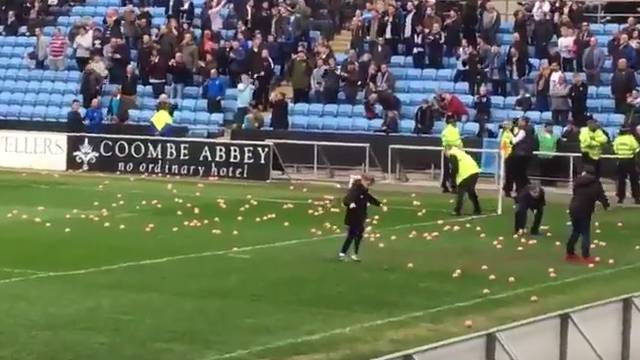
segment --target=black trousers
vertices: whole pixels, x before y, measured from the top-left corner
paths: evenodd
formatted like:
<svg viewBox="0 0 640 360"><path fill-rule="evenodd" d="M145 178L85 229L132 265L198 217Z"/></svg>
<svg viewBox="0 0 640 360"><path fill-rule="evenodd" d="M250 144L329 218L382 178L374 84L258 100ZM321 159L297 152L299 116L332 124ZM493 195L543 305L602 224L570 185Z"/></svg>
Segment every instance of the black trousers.
<svg viewBox="0 0 640 360"><path fill-rule="evenodd" d="M506 96L506 81L504 80L493 80L492 78L491 82L492 86L492 94L498 96Z"/></svg>
<svg viewBox="0 0 640 360"><path fill-rule="evenodd" d="M540 174L542 178L540 182L542 186L555 186L556 181L551 178L557 177L557 172L558 168L557 159L553 157L539 157Z"/></svg>
<svg viewBox="0 0 640 360"><path fill-rule="evenodd" d="M215 98L211 98L207 100L207 107L208 113L212 114L213 113L218 113L222 112L222 105L220 100Z"/></svg>
<svg viewBox="0 0 640 360"><path fill-rule="evenodd" d="M445 156L444 158L442 172L442 177L441 188L446 191L456 192L456 185L454 180L451 175L451 166L449 158Z"/></svg>
<svg viewBox="0 0 640 360"><path fill-rule="evenodd" d="M293 92L293 102L296 103L304 102L307 103L309 102L309 90L307 89L295 89L294 87Z"/></svg>
<svg viewBox="0 0 640 360"><path fill-rule="evenodd" d="M591 242L590 235L591 215L587 216L571 216L572 231L566 245L566 251L568 255L575 255L575 246L579 238L582 237L582 242L581 246L582 250L582 257L590 257L590 248Z"/></svg>
<svg viewBox="0 0 640 360"><path fill-rule="evenodd" d="M629 179L631 190L632 197L636 200L640 200L640 192L639 177L634 158L630 158L628 159L619 159L617 167L617 198L621 201L625 200L626 192L626 182L627 178Z"/></svg>
<svg viewBox="0 0 640 360"><path fill-rule="evenodd" d="M518 155L514 154L513 157L514 158L512 164L513 177L515 184L516 189L516 193L518 193L530 182L527 173L528 165L530 161L531 157L526 155Z"/></svg>
<svg viewBox="0 0 640 360"><path fill-rule="evenodd" d="M356 225L352 225L348 226L347 236L344 242L340 251L341 254L347 254L352 243L354 243L354 254L358 255L361 241L363 237L364 231L364 224L360 224Z"/></svg>
<svg viewBox="0 0 640 360"><path fill-rule="evenodd" d="M527 221L527 216L529 209L523 204L518 204L516 210L515 215L515 219L514 234L521 230L525 229ZM531 209L534 213L534 221L532 225L530 233L533 234L538 234L541 222L543 215L543 208L538 209Z"/></svg>
<svg viewBox="0 0 640 360"><path fill-rule="evenodd" d="M504 168L505 174L503 187L502 189L505 194L511 196L514 188L514 173L513 175L514 167L514 156L510 154L505 160L505 170Z"/></svg>
<svg viewBox="0 0 640 360"><path fill-rule="evenodd" d="M460 214L462 209L464 195L467 194L473 206L475 215L481 213L481 209L479 203L478 197L476 191L476 186L479 176L480 175L476 173L464 179L458 184L457 189L456 204L454 210L455 214Z"/></svg>
<svg viewBox="0 0 640 360"><path fill-rule="evenodd" d="M600 159L594 159L590 157L588 153L582 153L582 157L583 167L583 169L585 165L592 166L594 171L594 176L595 174L596 178L600 178L601 171L600 169L601 165Z"/></svg>

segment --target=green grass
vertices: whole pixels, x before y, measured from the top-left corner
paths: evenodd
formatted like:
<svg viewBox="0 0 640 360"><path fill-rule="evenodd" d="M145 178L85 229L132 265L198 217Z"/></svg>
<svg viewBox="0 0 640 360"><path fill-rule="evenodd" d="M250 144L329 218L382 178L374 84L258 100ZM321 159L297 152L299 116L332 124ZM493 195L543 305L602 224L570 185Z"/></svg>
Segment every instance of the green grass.
<svg viewBox="0 0 640 360"><path fill-rule="evenodd" d="M451 196L422 192L415 194L373 189L374 194L387 200L388 212L373 208L369 215L379 217L371 232L381 235L362 244L363 263L339 263L335 257L341 243L343 215L339 200L345 190L333 186L276 184L185 181L32 174L0 173L0 296L0 359L155 359L365 359L564 308L640 290L640 251L634 250L640 243L637 210L619 208L595 214L601 231L593 237L607 243L593 250L604 261L593 269L563 263L563 246L567 233L566 198L549 204L544 221L551 234L538 238L536 244L523 244L511 237L512 209L503 215L456 222L449 214ZM488 213L496 206L487 193L483 204ZM471 331L462 325L467 318L475 323ZM441 233L430 241L423 237L424 233ZM451 277L456 268L463 270L460 278ZM503 235L501 250L492 244ZM554 268L558 277L550 278L548 268ZM528 301L533 294L541 299L536 304ZM184 226L195 219L201 226ZM458 232L443 227L460 225ZM219 205L218 198L224 199L225 209ZM481 294L486 287L492 294Z"/></svg>

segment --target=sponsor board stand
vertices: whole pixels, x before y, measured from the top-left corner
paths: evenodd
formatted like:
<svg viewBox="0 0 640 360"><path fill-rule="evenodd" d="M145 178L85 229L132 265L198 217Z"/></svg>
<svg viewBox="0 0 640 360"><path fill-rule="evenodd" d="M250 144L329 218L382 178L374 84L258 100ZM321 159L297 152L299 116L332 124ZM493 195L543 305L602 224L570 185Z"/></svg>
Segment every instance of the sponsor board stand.
<svg viewBox="0 0 640 360"><path fill-rule="evenodd" d="M272 144L263 142L178 138L169 138L138 136L114 135L67 134L67 143L66 166L67 170L94 171L108 173L162 175L222 178L265 181L271 179L271 172L274 153Z"/></svg>
<svg viewBox="0 0 640 360"><path fill-rule="evenodd" d="M44 170L62 171L66 170L67 144L67 134L28 131L0 130L0 167L4 168Z"/></svg>

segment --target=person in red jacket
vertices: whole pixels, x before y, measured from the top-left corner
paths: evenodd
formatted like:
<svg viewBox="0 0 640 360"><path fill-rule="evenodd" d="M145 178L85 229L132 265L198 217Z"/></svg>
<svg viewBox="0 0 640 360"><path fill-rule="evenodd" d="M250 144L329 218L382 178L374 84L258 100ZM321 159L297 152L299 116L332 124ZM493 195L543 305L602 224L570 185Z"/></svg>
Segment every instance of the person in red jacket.
<svg viewBox="0 0 640 360"><path fill-rule="evenodd" d="M468 112L463 102L456 96L452 94L448 93L444 93L440 95L439 94L438 98L442 112L451 114L455 117L457 121L463 120L463 117L468 117Z"/></svg>

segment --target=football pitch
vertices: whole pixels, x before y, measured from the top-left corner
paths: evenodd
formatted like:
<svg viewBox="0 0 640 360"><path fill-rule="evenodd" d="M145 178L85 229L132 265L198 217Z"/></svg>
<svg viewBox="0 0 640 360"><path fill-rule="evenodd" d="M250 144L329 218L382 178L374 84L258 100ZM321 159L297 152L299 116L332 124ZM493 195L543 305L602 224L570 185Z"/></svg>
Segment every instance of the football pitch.
<svg viewBox="0 0 640 360"><path fill-rule="evenodd" d="M418 188L373 187L372 193L387 203L388 211L370 207L370 229L361 249L362 263L338 261L336 255L344 237L342 197L346 188L320 184L254 183L5 172L0 175L0 359L81 359L190 360L245 359L348 360L366 359L542 314L640 290L640 209L615 207L606 213L600 207L594 216L594 255L602 259L594 268L564 263L564 242L568 234L567 197L550 198L545 215L543 237L512 238L513 211L508 201L503 216L494 215L496 204L494 193L480 194L486 216L451 217L452 197ZM471 330L464 326L465 320L474 321Z"/></svg>

